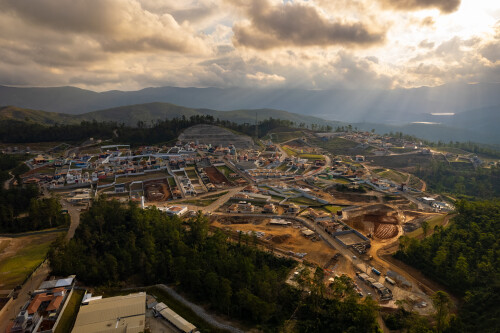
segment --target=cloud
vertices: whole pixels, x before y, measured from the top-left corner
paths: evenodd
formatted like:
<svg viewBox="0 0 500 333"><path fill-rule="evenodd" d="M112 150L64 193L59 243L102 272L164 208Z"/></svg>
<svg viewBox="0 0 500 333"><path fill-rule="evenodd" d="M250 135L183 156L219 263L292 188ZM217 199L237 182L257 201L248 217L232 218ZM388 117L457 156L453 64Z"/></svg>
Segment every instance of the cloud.
<svg viewBox="0 0 500 333"><path fill-rule="evenodd" d="M495 26L495 32L496 32L492 40L486 43L485 44L485 45L481 47L480 52L482 56L492 63L495 63L500 60L500 21L498 21Z"/></svg>
<svg viewBox="0 0 500 333"><path fill-rule="evenodd" d="M347 22L340 20L331 20L323 15L313 6L300 3L289 3L278 5L273 5L267 0L256 0L249 3L235 2L243 9L248 20L244 22L238 22L233 27L234 36L233 43L237 46L242 46L264 50L279 47L288 47L292 46L299 47L340 45L356 47L367 47L384 42L386 33L379 28L359 22Z"/></svg>
<svg viewBox="0 0 500 333"><path fill-rule="evenodd" d="M133 0L101 0L97 1L77 0L40 0L34 1L0 0L0 6L6 15L22 20L26 24L31 24L40 28L55 31L63 31L67 34L83 35L99 44L103 50L115 52L119 51L128 52L132 50L136 52L156 50L185 53L194 52L208 52L201 37L196 35L188 25L179 25L173 16L167 13L159 15L150 12L142 8L140 2Z"/></svg>
<svg viewBox="0 0 500 333"><path fill-rule="evenodd" d="M258 72L254 74L248 74L246 75L248 79L261 82L267 83L271 83L282 82L286 80L283 76L278 75L274 74L270 74L259 72Z"/></svg>
<svg viewBox="0 0 500 333"><path fill-rule="evenodd" d="M419 47L423 48L427 48L432 49L434 47L435 43L433 42L431 42L427 40L423 40L419 43Z"/></svg>
<svg viewBox="0 0 500 333"><path fill-rule="evenodd" d="M456 11L460 7L461 0L378 0L385 8L390 8L398 10L413 10L431 9L435 8L439 10L444 13L450 13Z"/></svg>

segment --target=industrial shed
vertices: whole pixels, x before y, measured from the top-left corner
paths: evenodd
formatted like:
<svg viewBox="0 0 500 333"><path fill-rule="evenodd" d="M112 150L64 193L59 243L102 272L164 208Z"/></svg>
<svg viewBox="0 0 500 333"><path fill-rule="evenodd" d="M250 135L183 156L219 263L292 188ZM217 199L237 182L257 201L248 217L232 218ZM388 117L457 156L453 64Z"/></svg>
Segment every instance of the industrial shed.
<svg viewBox="0 0 500 333"><path fill-rule="evenodd" d="M87 305L81 305L72 333L110 332L121 333L136 333L143 332L145 327L146 293L143 292L124 296L120 296L100 299L92 301Z"/></svg>
<svg viewBox="0 0 500 333"><path fill-rule="evenodd" d="M154 306L155 313L156 312L182 332L187 333L192 333L196 331L196 327L187 321L179 315L169 308L163 303L159 303Z"/></svg>

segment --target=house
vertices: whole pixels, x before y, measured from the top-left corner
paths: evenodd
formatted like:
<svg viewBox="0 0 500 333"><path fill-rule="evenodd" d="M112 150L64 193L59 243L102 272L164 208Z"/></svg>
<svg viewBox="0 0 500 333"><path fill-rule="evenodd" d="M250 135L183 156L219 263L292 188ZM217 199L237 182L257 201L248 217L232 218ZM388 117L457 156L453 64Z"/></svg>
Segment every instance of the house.
<svg viewBox="0 0 500 333"><path fill-rule="evenodd" d="M297 205L293 203L290 203L287 208L287 212L291 214L295 214L299 213L300 209L301 208Z"/></svg>
<svg viewBox="0 0 500 333"><path fill-rule="evenodd" d="M5 332L10 333L43 332L53 332L57 329L59 321L58 319L61 314L62 310L69 299L73 289L75 276L69 276L68 278L57 280L51 280L43 282L38 289L31 294L31 298L22 309L13 321L8 324Z"/></svg>
<svg viewBox="0 0 500 333"><path fill-rule="evenodd" d="M267 204L263 206L263 212L266 213L272 213L272 214L276 213L277 209L275 205L271 203L272 204Z"/></svg>
<svg viewBox="0 0 500 333"><path fill-rule="evenodd" d="M358 162L363 162L365 161L365 157L362 155L356 155L355 157L355 161Z"/></svg>
<svg viewBox="0 0 500 333"><path fill-rule="evenodd" d="M236 204L232 204L227 210L228 213L253 213L255 210L255 206L249 203L240 203Z"/></svg>
<svg viewBox="0 0 500 333"><path fill-rule="evenodd" d="M186 206L172 206L162 209L167 215L172 216L181 216L187 212L188 210Z"/></svg>
<svg viewBox="0 0 500 333"><path fill-rule="evenodd" d="M331 215L325 212L316 210L310 208L308 213L311 218L317 223L323 221L329 221L332 219Z"/></svg>
<svg viewBox="0 0 500 333"><path fill-rule="evenodd" d="M302 235L306 237L310 237L316 233L312 230L305 228L304 227L301 231Z"/></svg>

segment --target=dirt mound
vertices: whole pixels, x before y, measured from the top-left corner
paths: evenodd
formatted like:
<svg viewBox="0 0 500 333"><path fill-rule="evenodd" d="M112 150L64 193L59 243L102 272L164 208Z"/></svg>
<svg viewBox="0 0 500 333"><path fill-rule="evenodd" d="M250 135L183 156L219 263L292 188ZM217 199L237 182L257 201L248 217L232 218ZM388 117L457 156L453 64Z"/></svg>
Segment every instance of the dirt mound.
<svg viewBox="0 0 500 333"><path fill-rule="evenodd" d="M272 236L271 241L276 244L280 244L288 240L291 236L290 234L286 234L282 235Z"/></svg>
<svg viewBox="0 0 500 333"><path fill-rule="evenodd" d="M214 147L219 145L225 147L232 143L237 148L250 148L254 147L253 139L245 135L238 135L224 128L211 125L202 124L200 125L196 125L188 128L179 136L179 140L183 142L194 142L206 144L212 144Z"/></svg>
<svg viewBox="0 0 500 333"><path fill-rule="evenodd" d="M394 237L398 234L398 230L397 225L391 224L386 224L376 223L375 226L374 236L377 238L382 239L389 239Z"/></svg>

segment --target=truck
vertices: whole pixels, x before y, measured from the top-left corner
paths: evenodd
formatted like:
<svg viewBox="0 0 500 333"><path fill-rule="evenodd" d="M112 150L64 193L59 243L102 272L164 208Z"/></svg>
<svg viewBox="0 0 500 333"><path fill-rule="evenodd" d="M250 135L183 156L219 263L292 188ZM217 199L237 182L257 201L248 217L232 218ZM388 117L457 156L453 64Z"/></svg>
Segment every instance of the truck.
<svg viewBox="0 0 500 333"><path fill-rule="evenodd" d="M396 283L394 280L388 277L385 277L385 281L392 285L395 285Z"/></svg>
<svg viewBox="0 0 500 333"><path fill-rule="evenodd" d="M377 275L381 275L381 272L376 269L373 267L371 269L373 273L375 273Z"/></svg>

